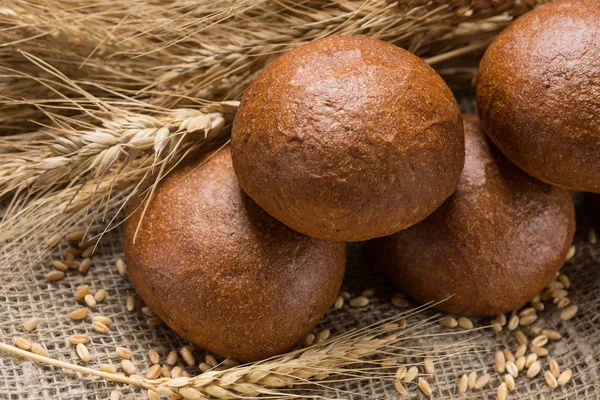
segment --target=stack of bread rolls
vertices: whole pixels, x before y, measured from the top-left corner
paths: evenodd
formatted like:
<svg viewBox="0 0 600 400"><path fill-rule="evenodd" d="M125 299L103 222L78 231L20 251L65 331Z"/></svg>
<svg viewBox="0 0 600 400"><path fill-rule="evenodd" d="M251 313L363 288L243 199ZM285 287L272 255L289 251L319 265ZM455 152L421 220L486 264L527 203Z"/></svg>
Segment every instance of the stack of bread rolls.
<svg viewBox="0 0 600 400"><path fill-rule="evenodd" d="M388 43L365 37L327 37L290 50L264 68L245 93L232 127L230 147L189 160L161 182L151 199L131 205L124 227L124 246L132 283L145 302L176 332L205 349L243 361L257 360L287 351L311 331L336 299L343 277L346 254L344 242L370 240L373 254L394 283L417 302L440 301L438 309L465 315L495 315L520 308L550 282L563 263L575 231L574 208L569 190L600 191L600 4L592 0L563 0L539 7L516 21L491 44L482 61L475 85L480 116L461 116L454 96L439 75L419 58Z"/></svg>

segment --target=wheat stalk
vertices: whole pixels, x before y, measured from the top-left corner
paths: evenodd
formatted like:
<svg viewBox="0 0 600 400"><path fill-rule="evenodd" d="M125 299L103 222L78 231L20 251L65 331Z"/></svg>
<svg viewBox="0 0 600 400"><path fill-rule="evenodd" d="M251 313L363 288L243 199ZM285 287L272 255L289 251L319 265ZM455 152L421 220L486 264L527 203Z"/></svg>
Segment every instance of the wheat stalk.
<svg viewBox="0 0 600 400"><path fill-rule="evenodd" d="M336 384L368 379L393 381L397 367L424 364L420 360L427 356L437 363L476 349L477 345L470 339L454 342L448 345L431 348L410 345L411 341L437 336L455 335L459 332L433 333L427 331L434 325L438 325L437 315L406 326L406 319L421 313L432 305L428 304L364 328L347 332L324 342L265 360L221 370L218 366L195 377L163 378L153 380L129 377L119 374L113 374L42 356L0 342L0 350L28 359L70 370L144 388L165 396L178 395L188 399L202 399L208 397L223 399L254 398L258 396L290 398L301 396L295 390L311 385L319 389L319 398L326 389L341 390ZM381 356L386 360L393 359L401 363L383 365Z"/></svg>

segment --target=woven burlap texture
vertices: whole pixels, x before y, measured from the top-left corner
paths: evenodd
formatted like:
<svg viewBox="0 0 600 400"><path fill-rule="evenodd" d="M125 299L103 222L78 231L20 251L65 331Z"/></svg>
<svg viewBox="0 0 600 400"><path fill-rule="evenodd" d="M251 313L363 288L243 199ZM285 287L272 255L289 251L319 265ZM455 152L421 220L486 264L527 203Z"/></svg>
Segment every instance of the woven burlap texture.
<svg viewBox="0 0 600 400"><path fill-rule="evenodd" d="M49 283L44 276L52 269L49 259L27 275L10 289L0 294L0 341L12 344L12 337L18 335L43 344L53 358L79 363L74 347L66 340L69 335L83 333L91 337L88 347L93 358L88 366L97 367L101 363L111 363L118 367L119 360L115 353L116 346L124 346L132 350L134 363L142 376L150 365L147 354L149 348L159 351L162 363L170 350L178 350L186 343L166 326L150 327L142 311L127 312L126 296L136 294L128 279L119 275L115 266L116 260L123 256L119 229L109 233L102 241L92 267L86 275L68 271L66 278L57 283ZM534 380L521 376L517 380L516 390L509 395L509 399L600 399L600 244L588 243L588 232L598 220L591 211L578 203L578 229L574 243L577 249L575 257L566 263L563 270L571 280L570 298L580 309L574 320L562 322L556 307L550 306L540 314L540 318L533 326L557 329L563 334L562 340L548 345L551 354L543 360L543 368L547 371L549 358L556 359L562 369L571 368L574 373L573 379L565 386L551 391L540 374ZM145 398L145 391L42 365L0 353L0 400L67 399L108 399L111 390L119 387L124 399ZM367 307L331 309L314 331L329 328L334 335L393 316L400 311L389 303L395 289L376 267L361 244L348 245L348 266L343 289L356 296L368 288L376 288L376 293ZM446 345L459 337L473 335L476 350L437 364L435 374L430 380L436 398L459 398L456 383L459 376L473 370L491 375L490 383L483 391L469 391L463 398L494 399L503 375L494 372L493 359L495 351L507 348L515 350L518 344L510 332L495 333L489 329L454 337L441 337L415 340L415 345ZM86 284L94 290L105 289L108 295L90 314L109 316L114 321L109 334L97 334L91 327L90 320L76 322L69 319L68 314L79 306L73 297L76 286ZM377 379L336 386L345 391L329 391L326 395L331 398L400 398L391 382ZM39 317L39 325L33 332L25 332L22 321L31 316ZM427 311L408 320L409 324L433 315L434 311ZM416 386L411 384L409 398L424 398ZM488 326L490 319L474 319L476 326ZM12 268L0 271L3 282L7 280ZM436 324L431 332L449 332ZM199 373L198 367L186 369L194 375ZM65 248L62 244L57 255ZM197 358L204 353L199 349ZM463 110L471 108L463 104Z"/></svg>

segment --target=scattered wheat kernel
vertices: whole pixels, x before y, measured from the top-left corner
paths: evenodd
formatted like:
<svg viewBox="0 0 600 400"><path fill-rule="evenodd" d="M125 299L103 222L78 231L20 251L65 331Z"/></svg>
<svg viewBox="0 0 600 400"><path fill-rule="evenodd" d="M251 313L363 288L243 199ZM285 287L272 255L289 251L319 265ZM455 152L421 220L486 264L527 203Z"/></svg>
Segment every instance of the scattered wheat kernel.
<svg viewBox="0 0 600 400"><path fill-rule="evenodd" d="M406 319L403 318L398 321L398 325L399 329L405 329L407 327L407 323Z"/></svg>
<svg viewBox="0 0 600 400"><path fill-rule="evenodd" d="M429 383L424 379L424 378L420 377L418 379L418 385L420 389L426 396L431 397L432 397L432 390Z"/></svg>
<svg viewBox="0 0 600 400"><path fill-rule="evenodd" d="M557 280L563 284L564 288L569 289L570 287L570 281L568 277L564 274L560 274Z"/></svg>
<svg viewBox="0 0 600 400"><path fill-rule="evenodd" d="M74 296L75 300L78 301L84 299L85 295L92 294L92 292L88 285L82 285L77 287Z"/></svg>
<svg viewBox="0 0 600 400"><path fill-rule="evenodd" d="M521 345L526 344L524 345L528 344L528 340L527 335L522 331L520 330L515 333L515 337L518 343Z"/></svg>
<svg viewBox="0 0 600 400"><path fill-rule="evenodd" d="M37 327L38 323L38 319L35 317L24 319L23 326L26 331L31 331L35 329Z"/></svg>
<svg viewBox="0 0 600 400"><path fill-rule="evenodd" d="M78 231L74 231L66 235L65 238L68 242L78 242L82 240L85 235L85 231L80 230Z"/></svg>
<svg viewBox="0 0 600 400"><path fill-rule="evenodd" d="M477 375L476 371L473 371L469 373L468 378L468 388L470 389L474 388L477 379Z"/></svg>
<svg viewBox="0 0 600 400"><path fill-rule="evenodd" d="M435 366L432 359L428 357L427 356L424 360L424 365L425 373L429 376L433 376L435 372Z"/></svg>
<svg viewBox="0 0 600 400"><path fill-rule="evenodd" d="M50 237L49 237L47 241L47 245L50 247L55 247L60 243L61 237L59 234L55 234Z"/></svg>
<svg viewBox="0 0 600 400"><path fill-rule="evenodd" d="M107 293L104 289L100 289L94 294L94 298L96 302L97 303L101 302L106 298L107 294Z"/></svg>
<svg viewBox="0 0 600 400"><path fill-rule="evenodd" d="M147 399L150 400L160 400L160 396L155 391L149 390L148 389L147 395Z"/></svg>
<svg viewBox="0 0 600 400"><path fill-rule="evenodd" d="M395 368L397 364L397 360L393 358L389 358L382 360L381 364L382 368Z"/></svg>
<svg viewBox="0 0 600 400"><path fill-rule="evenodd" d="M15 336L14 338L13 336L13 342L15 346L21 349L26 350L30 350L32 346L31 342L27 339L22 337Z"/></svg>
<svg viewBox="0 0 600 400"><path fill-rule="evenodd" d="M100 364L100 370L104 372L115 374L117 371L115 366L111 364L107 364L103 363L104 364Z"/></svg>
<svg viewBox="0 0 600 400"><path fill-rule="evenodd" d="M116 267L119 274L119 275L124 276L126 275L127 271L127 267L123 260L119 258L116 262Z"/></svg>
<svg viewBox="0 0 600 400"><path fill-rule="evenodd" d="M80 263L79 268L79 272L84 273L88 272L92 264L92 262L90 258L86 258Z"/></svg>
<svg viewBox="0 0 600 400"><path fill-rule="evenodd" d="M158 364L153 364L148 370L146 374L146 378L149 379L157 379L161 372L161 366Z"/></svg>
<svg viewBox="0 0 600 400"><path fill-rule="evenodd" d="M525 367L528 368L536 361L537 361L538 357L537 354L533 353L530 353L526 358L526 360Z"/></svg>
<svg viewBox="0 0 600 400"><path fill-rule="evenodd" d="M128 295L126 301L126 309L131 312L132 311L135 309L135 300L134 296L130 295Z"/></svg>
<svg viewBox="0 0 600 400"><path fill-rule="evenodd" d="M554 280L547 285L546 288L551 289L564 289L564 286L560 281Z"/></svg>
<svg viewBox="0 0 600 400"><path fill-rule="evenodd" d="M95 247L96 246L90 246L86 248L81 252L81 257L84 258L91 258L93 254L94 255L96 250Z"/></svg>
<svg viewBox="0 0 600 400"><path fill-rule="evenodd" d="M536 311L533 307L529 307L521 310L518 315L521 317L528 315L535 314L536 312Z"/></svg>
<svg viewBox="0 0 600 400"><path fill-rule="evenodd" d="M561 312L560 317L561 319L566 321L572 319L576 314L578 310L578 308L576 305L572 305L567 307Z"/></svg>
<svg viewBox="0 0 600 400"><path fill-rule="evenodd" d="M548 352L548 349L544 348L545 347L531 346L530 351L540 357L542 357L547 356Z"/></svg>
<svg viewBox="0 0 600 400"><path fill-rule="evenodd" d="M541 365L540 361L534 361L528 369L527 373L527 377L532 378L536 376L541 370Z"/></svg>
<svg viewBox="0 0 600 400"><path fill-rule="evenodd" d="M542 347L546 345L548 341L548 337L547 336L542 334L533 339L531 345L532 343L532 346Z"/></svg>
<svg viewBox="0 0 600 400"><path fill-rule="evenodd" d="M500 325L505 326L507 322L507 319L505 314L501 314L497 316L496 319Z"/></svg>
<svg viewBox="0 0 600 400"><path fill-rule="evenodd" d="M391 322L392 323L387 323L383 325L380 327L382 331L389 331L394 330L399 328L399 326L397 323Z"/></svg>
<svg viewBox="0 0 600 400"><path fill-rule="evenodd" d="M165 378L169 378L170 376L170 371L167 365L162 365L161 370L161 376Z"/></svg>
<svg viewBox="0 0 600 400"><path fill-rule="evenodd" d="M515 353L515 358L517 358L517 359L524 356L526 354L527 348L527 344L525 343L521 344L520 344Z"/></svg>
<svg viewBox="0 0 600 400"><path fill-rule="evenodd" d="M54 260L53 259L52 264L57 270L65 272L63 271L65 271L69 268L68 267L66 264L59 260Z"/></svg>
<svg viewBox="0 0 600 400"><path fill-rule="evenodd" d="M541 300L543 301L547 301L551 299L552 299L553 289L547 289L542 292L542 296Z"/></svg>
<svg viewBox="0 0 600 400"><path fill-rule="evenodd" d="M31 351L35 354L46 357L49 357L49 354L47 350L39 344L37 343L33 343L31 347Z"/></svg>
<svg viewBox="0 0 600 400"><path fill-rule="evenodd" d="M568 296L568 291L563 289L555 289L557 290L553 290L552 294L553 300L566 297Z"/></svg>
<svg viewBox="0 0 600 400"><path fill-rule="evenodd" d="M160 356L159 355L154 349L150 349L148 352L149 359L152 364L159 364L160 360Z"/></svg>
<svg viewBox="0 0 600 400"><path fill-rule="evenodd" d="M92 323L92 327L96 332L101 333L105 333L109 332L110 328L105 324L99 321L93 321Z"/></svg>
<svg viewBox="0 0 600 400"><path fill-rule="evenodd" d="M563 297L561 298L557 298L553 299L553 303L558 307L556 308L563 309L570 305L571 300L567 297Z"/></svg>
<svg viewBox="0 0 600 400"><path fill-rule="evenodd" d="M513 376L515 378L517 378L519 374L519 372L515 362L510 361L506 363L506 372Z"/></svg>
<svg viewBox="0 0 600 400"><path fill-rule="evenodd" d="M566 257L565 261L568 261L574 257L576 252L576 248L575 245L572 245L569 249L567 254Z"/></svg>
<svg viewBox="0 0 600 400"><path fill-rule="evenodd" d="M597 239L596 234L594 229L593 228L588 231L588 242L591 244L595 244L597 243Z"/></svg>
<svg viewBox="0 0 600 400"><path fill-rule="evenodd" d="M458 326L458 322L455 318L451 317L445 317L440 320L440 324L445 327L450 328L454 328Z"/></svg>
<svg viewBox="0 0 600 400"><path fill-rule="evenodd" d="M132 354L131 350L127 349L129 348L121 347L116 347L116 352L117 356L123 359L130 359Z"/></svg>
<svg viewBox="0 0 600 400"><path fill-rule="evenodd" d="M110 326L112 324L112 320L109 318L105 316L101 315L96 315L98 316L94 316L92 319L93 322L97 321L102 323L106 325L106 326Z"/></svg>
<svg viewBox="0 0 600 400"><path fill-rule="evenodd" d="M515 381L513 377L509 374L505 374L504 377L504 381L506 384L507 388L509 391L513 391L515 388Z"/></svg>
<svg viewBox="0 0 600 400"><path fill-rule="evenodd" d="M502 330L502 326L496 319L492 319L491 321L491 325L492 329L496 332L501 332Z"/></svg>
<svg viewBox="0 0 600 400"><path fill-rule="evenodd" d="M557 362L556 360L552 359L549 364L550 370L556 379L557 378L560 376L561 370L560 372L560 367Z"/></svg>
<svg viewBox="0 0 600 400"><path fill-rule="evenodd" d="M162 324L162 320L159 317L155 316L148 319L147 320L148 325L152 327L158 326Z"/></svg>
<svg viewBox="0 0 600 400"><path fill-rule="evenodd" d="M509 320L508 324L508 328L510 331L514 330L518 327L519 323L519 317L516 315L512 315Z"/></svg>
<svg viewBox="0 0 600 400"><path fill-rule="evenodd" d="M339 309L343 307L344 303L344 298L342 296L338 296L334 304L334 308L337 309Z"/></svg>
<svg viewBox="0 0 600 400"><path fill-rule="evenodd" d="M155 313L147 306L143 306L141 310L145 315L150 316L150 317L155 316Z"/></svg>
<svg viewBox="0 0 600 400"><path fill-rule="evenodd" d="M545 309L545 304L540 301L536 302L532 302L532 305L534 309L538 312L544 311Z"/></svg>
<svg viewBox="0 0 600 400"><path fill-rule="evenodd" d="M399 297L393 297L391 301L392 305L399 308L405 308L409 307L409 303L405 298Z"/></svg>
<svg viewBox="0 0 600 400"><path fill-rule="evenodd" d="M123 359L121 362L121 367L123 370L127 375L131 375L135 373L136 371L136 369L131 360L127 359Z"/></svg>
<svg viewBox="0 0 600 400"><path fill-rule="evenodd" d="M474 389L478 390L481 389L486 386L490 379L490 375L488 374L484 374L477 378L476 383L475 381Z"/></svg>
<svg viewBox="0 0 600 400"><path fill-rule="evenodd" d="M464 317L460 317L458 320L458 326L459 326L464 329L473 329L473 325L472 321L468 318Z"/></svg>
<svg viewBox="0 0 600 400"><path fill-rule="evenodd" d="M369 299L366 297L362 296L358 296L349 300L349 302L350 306L355 307L362 307L367 305L368 303L369 305Z"/></svg>
<svg viewBox="0 0 600 400"><path fill-rule="evenodd" d="M315 343L321 343L327 340L330 336L330 331L329 329L325 329L321 331L315 336Z"/></svg>
<svg viewBox="0 0 600 400"><path fill-rule="evenodd" d="M345 291L341 291L339 294L340 296L344 298L344 300L349 300L351 297L349 293Z"/></svg>
<svg viewBox="0 0 600 400"><path fill-rule="evenodd" d="M64 278L65 275L63 271L55 270L51 271L46 275L47 280L51 282L55 282L60 280Z"/></svg>
<svg viewBox="0 0 600 400"><path fill-rule="evenodd" d="M542 328L538 327L532 327L531 326L530 331L534 336L538 336L538 335L542 334Z"/></svg>
<svg viewBox="0 0 600 400"><path fill-rule="evenodd" d="M185 346L181 348L180 353L185 363L189 366L191 366L195 364L195 359L189 347Z"/></svg>
<svg viewBox="0 0 600 400"><path fill-rule="evenodd" d="M204 362L202 362L201 364L200 362L199 369L202 371L200 372L205 372L210 370L213 368L210 365Z"/></svg>
<svg viewBox="0 0 600 400"><path fill-rule="evenodd" d="M572 376L572 370L570 369L568 369L562 372L557 380L557 383L562 386L569 382Z"/></svg>
<svg viewBox="0 0 600 400"><path fill-rule="evenodd" d="M371 288L364 290L361 294L361 296L368 297L372 297L375 293L375 289Z"/></svg>
<svg viewBox="0 0 600 400"><path fill-rule="evenodd" d="M227 358L229 359L225 359L221 364L223 366L228 368L232 368L238 366L240 363L237 361L233 359Z"/></svg>
<svg viewBox="0 0 600 400"><path fill-rule="evenodd" d="M181 367L177 366L175 366L171 371L171 378L178 378L182 376L182 371ZM201 363L204 364L206 363ZM203 372L205 372L204 370Z"/></svg>
<svg viewBox="0 0 600 400"><path fill-rule="evenodd" d="M547 384L550 388L554 389L558 387L557 379L556 378L552 373L551 371L546 371L544 374L544 378Z"/></svg>
<svg viewBox="0 0 600 400"><path fill-rule="evenodd" d="M74 335L70 335L68 339L71 344L75 345L80 344L80 343L85 344L89 342L89 337L85 335L80 334L76 334Z"/></svg>
<svg viewBox="0 0 600 400"><path fill-rule="evenodd" d="M466 393L468 386L468 378L466 374L463 374L460 378L458 382L458 390L460 394L462 394Z"/></svg>
<svg viewBox="0 0 600 400"><path fill-rule="evenodd" d="M219 364L218 363L215 358L211 355L206 355L205 358L205 362L212 367L215 367Z"/></svg>
<svg viewBox="0 0 600 400"><path fill-rule="evenodd" d="M522 356L518 358L515 363L519 372L523 371L525 367L526 360L525 356Z"/></svg>
<svg viewBox="0 0 600 400"><path fill-rule="evenodd" d="M395 375L395 379L398 380L403 380L407 373L407 370L405 366L400 366L396 371Z"/></svg>
<svg viewBox="0 0 600 400"><path fill-rule="evenodd" d="M504 382L502 382L499 386L497 390L497 400L506 400L508 395L508 393L507 384Z"/></svg>
<svg viewBox="0 0 600 400"><path fill-rule="evenodd" d="M542 329L542 334L546 336L550 340L554 341L559 340L563 337L562 336L558 331L550 329L544 329L543 331Z"/></svg>
<svg viewBox="0 0 600 400"><path fill-rule="evenodd" d="M87 306L91 308L95 308L97 304L95 299L93 295L89 294L87 294L84 298L84 300Z"/></svg>
<svg viewBox="0 0 600 400"><path fill-rule="evenodd" d="M302 342L302 345L305 347L309 347L313 345L315 341L315 335L312 333L308 333L304 338Z"/></svg>
<svg viewBox="0 0 600 400"><path fill-rule="evenodd" d="M406 373L406 374L403 379L404 382L410 382L414 380L418 373L418 371L417 367L413 367L410 367Z"/></svg>
<svg viewBox="0 0 600 400"><path fill-rule="evenodd" d="M408 391L406 389L399 380L395 380L397 381L394 381L394 386L397 391L402 395L404 396L408 395Z"/></svg>
<svg viewBox="0 0 600 400"><path fill-rule="evenodd" d="M522 326L526 326L530 325L536 321L538 317L537 314L531 314L520 318L519 323Z"/></svg>
<svg viewBox="0 0 600 400"><path fill-rule="evenodd" d="M516 360L516 358L512 352L508 349L504 349L503 351L505 358L507 362L510 361L515 362Z"/></svg>
<svg viewBox="0 0 600 400"><path fill-rule="evenodd" d="M166 363L169 365L174 365L176 364L178 360L178 356L177 352L173 351L170 351L166 359Z"/></svg>
<svg viewBox="0 0 600 400"><path fill-rule="evenodd" d="M120 400L121 396L120 391L119 391L115 389L111 391L109 400Z"/></svg>
<svg viewBox="0 0 600 400"><path fill-rule="evenodd" d="M88 363L91 359L91 357L89 352L87 348L83 343L79 343L76 347L76 352L79 357L82 361Z"/></svg>
<svg viewBox="0 0 600 400"><path fill-rule="evenodd" d="M87 317L89 309L86 307L76 309L69 314L69 317L74 320L81 320Z"/></svg>
<svg viewBox="0 0 600 400"><path fill-rule="evenodd" d="M498 350L495 354L495 368L498 373L503 373L506 369L506 360L503 352Z"/></svg>

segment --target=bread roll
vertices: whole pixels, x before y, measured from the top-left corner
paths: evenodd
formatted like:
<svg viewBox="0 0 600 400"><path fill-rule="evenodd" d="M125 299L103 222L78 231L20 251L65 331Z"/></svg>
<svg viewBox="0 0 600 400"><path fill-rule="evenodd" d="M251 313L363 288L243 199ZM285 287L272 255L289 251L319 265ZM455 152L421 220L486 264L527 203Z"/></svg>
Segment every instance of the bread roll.
<svg viewBox="0 0 600 400"><path fill-rule="evenodd" d="M284 54L267 66L245 92L234 122L232 133L232 159L242 188L267 212L293 229L314 237L339 241L358 241L391 234L422 220L440 205L455 189L464 161L464 148L461 116L453 95L440 76L417 56L388 43L364 37L330 37L305 44Z"/></svg>
<svg viewBox="0 0 600 400"><path fill-rule="evenodd" d="M574 190L600 193L600 2L596 0L562 0L543 5L520 17L499 35L486 52L480 64L476 84L477 99L480 115L487 134L511 161L532 176L550 184Z"/></svg>
<svg viewBox="0 0 600 400"><path fill-rule="evenodd" d="M285 352L312 330L335 300L343 278L346 252L344 244L315 239L293 231L271 217L254 203L239 187L231 162L230 151L226 149L213 156L178 169L161 182L147 209L136 236L136 231L143 207L137 207L124 224L124 249L130 278L136 290L150 308L169 326L183 337L200 346L223 356L242 361L253 361Z"/></svg>
<svg viewBox="0 0 600 400"><path fill-rule="evenodd" d="M466 156L464 169L456 191L445 203L423 222L389 237L378 239L372 243L375 255L395 284L410 297L422 302L447 300L437 305L437 309L462 315L491 316L519 309L541 291L553 278L563 263L572 241L575 229L574 209L570 192L544 183L527 175L508 161L486 138L480 128L478 119L473 115L464 117Z"/></svg>

